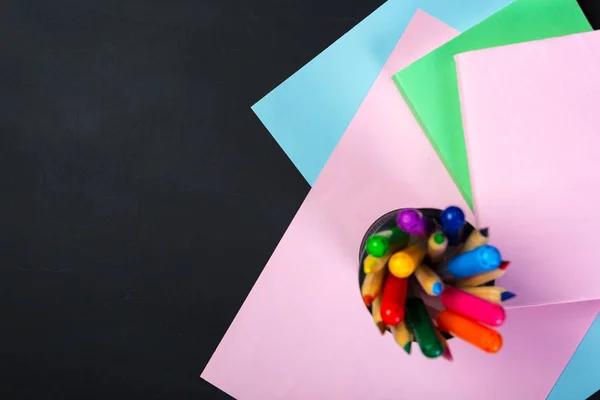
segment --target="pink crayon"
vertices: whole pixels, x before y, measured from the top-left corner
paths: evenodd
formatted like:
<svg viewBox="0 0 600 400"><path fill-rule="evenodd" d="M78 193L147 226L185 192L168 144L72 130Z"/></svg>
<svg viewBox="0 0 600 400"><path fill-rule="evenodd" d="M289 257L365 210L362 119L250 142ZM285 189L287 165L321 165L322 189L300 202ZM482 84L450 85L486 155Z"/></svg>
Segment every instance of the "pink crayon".
<svg viewBox="0 0 600 400"><path fill-rule="evenodd" d="M490 302L456 288L452 287L447 287L442 293L440 297L442 302L445 307L456 312L466 317L479 321L484 324L491 326L501 326L505 319L505 311L501 306Z"/></svg>

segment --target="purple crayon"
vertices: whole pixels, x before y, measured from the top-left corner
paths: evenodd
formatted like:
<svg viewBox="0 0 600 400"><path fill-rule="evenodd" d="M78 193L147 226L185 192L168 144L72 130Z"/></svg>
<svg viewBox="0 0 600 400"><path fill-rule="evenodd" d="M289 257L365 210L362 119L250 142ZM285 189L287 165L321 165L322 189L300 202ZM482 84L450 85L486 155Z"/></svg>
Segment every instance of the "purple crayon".
<svg viewBox="0 0 600 400"><path fill-rule="evenodd" d="M416 236L423 237L428 235L427 221L426 220L422 213L417 210L413 209L404 209L398 214L397 219L397 226L405 232Z"/></svg>

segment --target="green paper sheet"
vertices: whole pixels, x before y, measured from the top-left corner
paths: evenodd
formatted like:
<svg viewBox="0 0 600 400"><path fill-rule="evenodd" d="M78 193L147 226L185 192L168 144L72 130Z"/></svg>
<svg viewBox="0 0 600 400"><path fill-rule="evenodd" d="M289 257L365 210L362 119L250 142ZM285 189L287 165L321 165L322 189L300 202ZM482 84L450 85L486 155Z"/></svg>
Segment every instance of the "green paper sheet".
<svg viewBox="0 0 600 400"><path fill-rule="evenodd" d="M516 1L462 34L395 74L393 80L461 192L467 203L473 210L471 186L463 130L454 55L468 51L560 36L593 30L576 0L516 0Z"/></svg>

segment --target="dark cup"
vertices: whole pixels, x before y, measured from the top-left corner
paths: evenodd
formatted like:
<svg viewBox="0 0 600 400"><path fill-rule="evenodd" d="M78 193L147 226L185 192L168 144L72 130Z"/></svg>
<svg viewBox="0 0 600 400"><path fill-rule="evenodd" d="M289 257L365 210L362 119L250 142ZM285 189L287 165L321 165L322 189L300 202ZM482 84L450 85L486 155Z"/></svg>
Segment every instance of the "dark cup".
<svg viewBox="0 0 600 400"><path fill-rule="evenodd" d="M396 219L397 215L404 209L396 209L398 210L391 211L378 218L367 230L361 242L359 250L359 296L360 294L360 289L365 278L365 274L363 270L363 264L364 260L367 255L365 247L366 242L369 237L378 232L389 229L397 226ZM430 208L419 208L418 210L425 216L439 223L440 217L442 210ZM471 234L474 229L472 225L467 222L464 227L461 233L462 237L461 243ZM451 335L442 332L447 339L452 339ZM493 286L494 282L487 282L486 286ZM371 308L367 306L367 310L371 313Z"/></svg>

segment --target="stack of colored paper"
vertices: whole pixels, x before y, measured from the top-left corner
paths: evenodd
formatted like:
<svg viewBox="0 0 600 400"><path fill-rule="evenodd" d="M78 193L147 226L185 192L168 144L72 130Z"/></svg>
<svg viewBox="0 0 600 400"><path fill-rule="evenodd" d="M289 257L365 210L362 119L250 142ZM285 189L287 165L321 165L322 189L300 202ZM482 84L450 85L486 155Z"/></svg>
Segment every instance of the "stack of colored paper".
<svg viewBox="0 0 600 400"><path fill-rule="evenodd" d="M600 32L594 32L575 0L390 0L252 108L313 187L201 376L237 399L367 399L407 398L583 400L600 388L600 333L597 322L583 339L600 310L600 257L593 251L600 222L600 167L598 126L600 97ZM507 318L500 330L504 339L503 351L491 356L459 341L452 344L452 364L415 355L408 357L390 340L383 340L372 328L372 319L360 296L357 256L365 230L381 215L399 208L445 208L449 203L462 207L473 225L492 228L493 242L511 262L511 271L495 283L519 294L507 306Z"/></svg>

